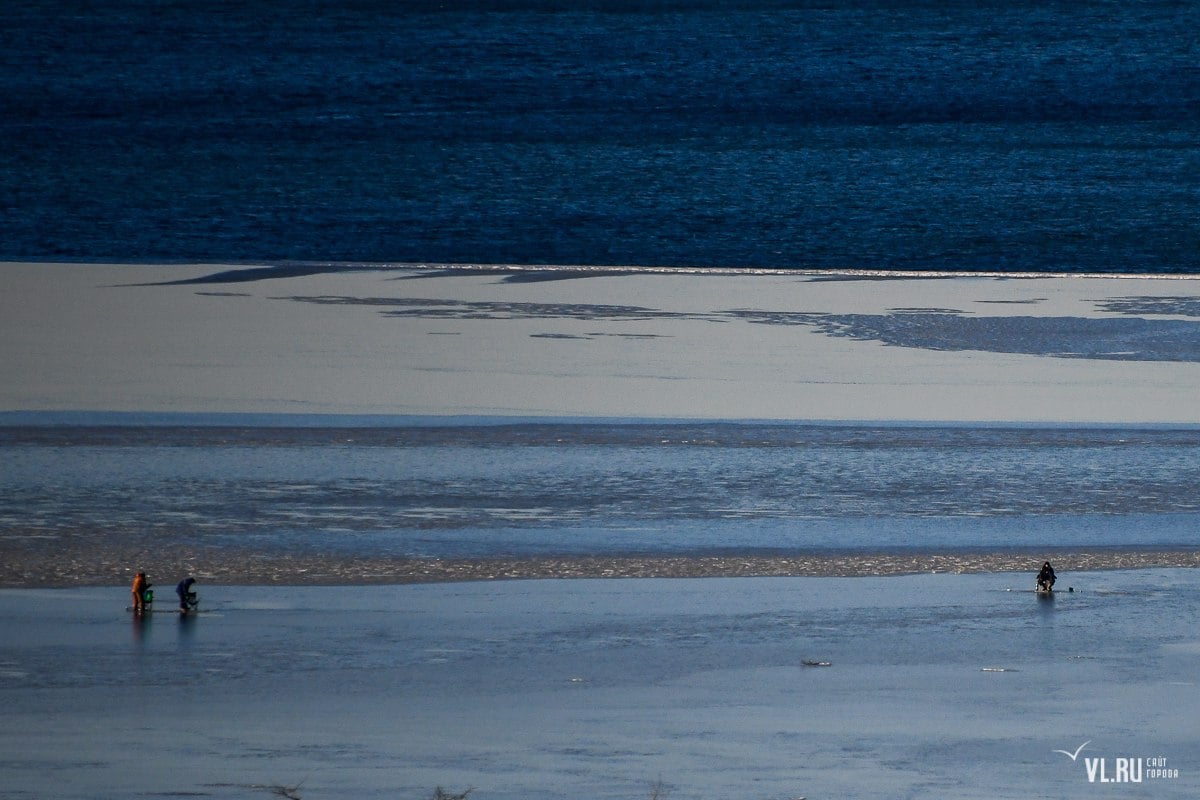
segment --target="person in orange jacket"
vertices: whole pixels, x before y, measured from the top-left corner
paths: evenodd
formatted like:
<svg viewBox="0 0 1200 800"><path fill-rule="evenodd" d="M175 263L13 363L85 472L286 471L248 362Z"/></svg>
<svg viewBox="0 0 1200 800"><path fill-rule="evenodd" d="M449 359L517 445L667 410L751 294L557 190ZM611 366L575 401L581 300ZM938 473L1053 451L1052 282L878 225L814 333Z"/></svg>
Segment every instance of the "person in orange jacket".
<svg viewBox="0 0 1200 800"><path fill-rule="evenodd" d="M135 614L140 614L145 612L145 593L150 585L144 572L139 571L136 575L131 586L131 590L133 601L133 610Z"/></svg>

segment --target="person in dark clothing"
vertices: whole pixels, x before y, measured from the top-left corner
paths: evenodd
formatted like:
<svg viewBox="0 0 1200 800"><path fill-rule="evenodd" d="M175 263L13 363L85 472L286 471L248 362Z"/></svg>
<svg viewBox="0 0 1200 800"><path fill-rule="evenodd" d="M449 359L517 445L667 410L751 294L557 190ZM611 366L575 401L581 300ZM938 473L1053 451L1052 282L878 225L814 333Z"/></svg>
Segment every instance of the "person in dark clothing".
<svg viewBox="0 0 1200 800"><path fill-rule="evenodd" d="M197 606L198 602L196 595L191 589L195 582L195 578L187 577L178 584L176 588L176 592L179 597L180 607L179 609L181 614L187 614L189 611Z"/></svg>
<svg viewBox="0 0 1200 800"><path fill-rule="evenodd" d="M1037 577L1037 586L1039 591L1052 591L1053 586L1056 581L1056 576L1054 570L1049 561L1045 561Z"/></svg>

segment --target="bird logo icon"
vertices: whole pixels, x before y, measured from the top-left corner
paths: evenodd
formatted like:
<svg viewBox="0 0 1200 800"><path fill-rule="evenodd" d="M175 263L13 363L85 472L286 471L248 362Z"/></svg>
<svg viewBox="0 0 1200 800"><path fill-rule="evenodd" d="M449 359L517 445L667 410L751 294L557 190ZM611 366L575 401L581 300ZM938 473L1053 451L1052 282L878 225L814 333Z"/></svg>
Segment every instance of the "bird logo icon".
<svg viewBox="0 0 1200 800"><path fill-rule="evenodd" d="M1051 751L1057 753L1061 753L1069 757L1073 762L1077 760L1079 754L1091 741L1090 739L1079 746L1074 752L1059 749Z"/></svg>

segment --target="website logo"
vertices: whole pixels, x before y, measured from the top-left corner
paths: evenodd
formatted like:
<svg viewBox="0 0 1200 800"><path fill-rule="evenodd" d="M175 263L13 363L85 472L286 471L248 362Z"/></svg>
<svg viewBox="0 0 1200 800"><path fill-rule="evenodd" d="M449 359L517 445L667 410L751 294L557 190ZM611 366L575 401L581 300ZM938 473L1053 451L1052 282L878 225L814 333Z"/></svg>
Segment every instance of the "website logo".
<svg viewBox="0 0 1200 800"><path fill-rule="evenodd" d="M1089 783L1100 784L1139 784L1150 781L1179 779L1180 769L1170 764L1167 756L1157 755L1147 756L1127 755L1114 757L1104 756L1086 756L1082 757L1083 774ZM1056 749L1051 752L1065 756L1074 764L1080 764L1080 754L1090 746L1093 740L1087 740L1072 750Z"/></svg>

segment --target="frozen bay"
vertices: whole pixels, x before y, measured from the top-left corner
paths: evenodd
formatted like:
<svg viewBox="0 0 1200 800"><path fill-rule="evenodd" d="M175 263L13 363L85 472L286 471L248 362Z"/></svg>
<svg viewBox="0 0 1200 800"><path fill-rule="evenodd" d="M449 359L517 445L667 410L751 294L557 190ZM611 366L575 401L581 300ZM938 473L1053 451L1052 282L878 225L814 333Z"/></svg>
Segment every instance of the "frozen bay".
<svg viewBox="0 0 1200 800"><path fill-rule="evenodd" d="M1101 788L1089 780L1085 758L1104 759L1110 782L1119 759L1143 758L1137 797L1194 797L1200 757L1195 676L1200 644L1194 625L1200 601L1193 571L1164 569L1064 574L1051 601L1030 592L1031 576L1012 573L858 578L511 581L375 587L202 587L203 615L185 620L161 611L138 623L124 614L125 589L0 590L0 694L7 718L1 738L7 797L267 797L273 787L297 786L301 797L428 797L438 785L483 799L647 797L655 784L677 798L920 797L935 791L955 797L1090 797ZM1149 759L1163 759L1177 777L1149 778ZM1088 743L1076 762L1060 753Z"/></svg>

